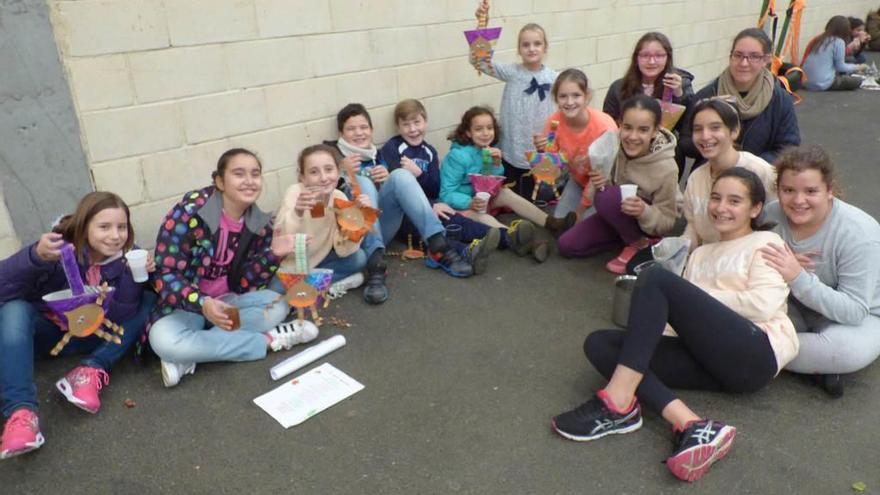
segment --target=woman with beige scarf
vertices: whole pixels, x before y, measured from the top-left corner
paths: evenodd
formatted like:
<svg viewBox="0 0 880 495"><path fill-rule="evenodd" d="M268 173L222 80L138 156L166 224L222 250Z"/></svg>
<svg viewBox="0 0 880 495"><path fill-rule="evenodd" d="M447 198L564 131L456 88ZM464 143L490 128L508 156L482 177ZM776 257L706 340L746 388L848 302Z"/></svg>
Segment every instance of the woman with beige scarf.
<svg viewBox="0 0 880 495"><path fill-rule="evenodd" d="M750 28L740 32L734 39L730 55L728 68L717 78L697 93L694 98L695 102L718 95L729 95L734 98L742 119L742 128L737 143L742 151L747 151L771 163L783 148L800 145L800 136L792 99L766 67L770 60L771 40L761 29ZM693 118L689 115L684 118L685 124L680 137L680 145L685 154L696 159L695 168L705 162L693 143L690 123Z"/></svg>

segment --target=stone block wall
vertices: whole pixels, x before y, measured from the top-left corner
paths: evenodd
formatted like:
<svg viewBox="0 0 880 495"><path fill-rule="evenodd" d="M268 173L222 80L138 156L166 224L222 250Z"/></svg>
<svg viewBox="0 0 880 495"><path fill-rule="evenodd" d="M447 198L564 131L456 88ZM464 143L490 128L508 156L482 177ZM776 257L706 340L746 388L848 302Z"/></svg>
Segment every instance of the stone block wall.
<svg viewBox="0 0 880 495"><path fill-rule="evenodd" d="M448 148L445 136L466 108L479 102L498 107L502 85L488 76L478 77L466 60L467 47L461 31L473 28L476 0L49 0L58 45L68 75L96 188L117 191L131 206L139 243L152 247L158 223L172 203L189 189L207 184L219 153L235 145L253 148L263 159L266 173L262 207L274 210L284 189L295 180L294 157L303 146L336 136L334 113L347 102L360 101L372 111L377 143L394 134L391 112L398 99L419 97L429 110L430 141L443 152ZM546 28L550 43L548 64L556 68L578 66L588 74L595 92L592 105L600 108L607 86L625 71L635 40L647 30L661 30L674 41L676 65L695 73L698 87L719 73L726 62L733 34L756 23L760 0L494 0L489 24L505 28L496 51L500 60L515 61L516 32L525 22L537 22ZM832 14L864 15L877 1L811 0L805 15L802 39L819 32Z"/></svg>

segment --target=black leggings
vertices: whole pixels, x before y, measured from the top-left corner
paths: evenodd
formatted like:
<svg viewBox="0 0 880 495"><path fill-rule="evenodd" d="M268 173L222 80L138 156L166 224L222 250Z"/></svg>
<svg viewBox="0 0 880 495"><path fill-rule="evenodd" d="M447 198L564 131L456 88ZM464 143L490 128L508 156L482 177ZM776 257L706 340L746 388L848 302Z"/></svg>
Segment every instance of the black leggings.
<svg viewBox="0 0 880 495"><path fill-rule="evenodd" d="M604 377L609 379L618 363L645 375L635 393L640 401L658 413L676 397L670 388L739 392L753 392L767 385L778 371L775 355L765 332L750 321L735 312L692 283L662 268L654 267L640 273L632 296L627 330L599 330L589 335L583 345L587 358ZM676 331L678 338L661 336L667 321Z"/></svg>

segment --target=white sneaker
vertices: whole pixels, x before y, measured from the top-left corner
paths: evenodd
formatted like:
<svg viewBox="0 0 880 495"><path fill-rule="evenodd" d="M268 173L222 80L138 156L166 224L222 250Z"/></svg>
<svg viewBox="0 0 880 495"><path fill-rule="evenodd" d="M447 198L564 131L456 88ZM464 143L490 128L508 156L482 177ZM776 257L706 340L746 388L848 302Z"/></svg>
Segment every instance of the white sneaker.
<svg viewBox="0 0 880 495"><path fill-rule="evenodd" d="M313 322L309 321L300 322L297 320L287 323L283 323L274 328L267 333L271 339L270 348L274 351L285 350L289 350L295 345L309 342L315 339L318 335L318 328Z"/></svg>
<svg viewBox="0 0 880 495"><path fill-rule="evenodd" d="M172 387L176 386L184 375L194 373L196 367L195 363L180 364L167 362L163 360L161 362L161 371L163 382L165 387Z"/></svg>
<svg viewBox="0 0 880 495"><path fill-rule="evenodd" d="M348 290L354 289L360 287L365 281L363 273L359 272L342 279L332 284L329 289L327 294L328 298L332 300L337 299L345 295Z"/></svg>

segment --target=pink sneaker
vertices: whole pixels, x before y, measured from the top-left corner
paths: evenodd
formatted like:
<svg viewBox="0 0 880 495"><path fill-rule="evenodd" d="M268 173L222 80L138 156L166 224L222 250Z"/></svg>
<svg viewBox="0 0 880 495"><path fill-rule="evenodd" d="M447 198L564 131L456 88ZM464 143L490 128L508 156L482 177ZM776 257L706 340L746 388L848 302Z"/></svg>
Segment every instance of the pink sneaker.
<svg viewBox="0 0 880 495"><path fill-rule="evenodd" d="M617 257L609 261L606 265L606 269L611 272L617 274L625 274L627 265L638 252L641 249L631 244L623 248L623 249Z"/></svg>
<svg viewBox="0 0 880 495"><path fill-rule="evenodd" d="M105 385L109 384L109 376L104 370L86 366L78 366L72 370L56 383L56 387L66 398L70 402L76 406L86 411L94 414L100 409L101 405L99 397L99 392Z"/></svg>
<svg viewBox="0 0 880 495"><path fill-rule="evenodd" d="M39 420L35 412L26 408L19 408L8 419L5 425L0 443L0 459L5 459L31 451L40 447L44 444L45 440L40 431L39 426Z"/></svg>

